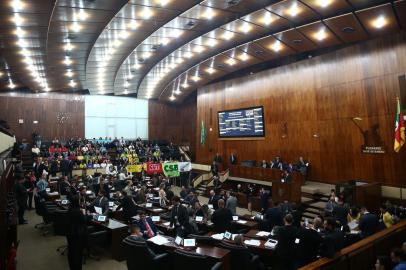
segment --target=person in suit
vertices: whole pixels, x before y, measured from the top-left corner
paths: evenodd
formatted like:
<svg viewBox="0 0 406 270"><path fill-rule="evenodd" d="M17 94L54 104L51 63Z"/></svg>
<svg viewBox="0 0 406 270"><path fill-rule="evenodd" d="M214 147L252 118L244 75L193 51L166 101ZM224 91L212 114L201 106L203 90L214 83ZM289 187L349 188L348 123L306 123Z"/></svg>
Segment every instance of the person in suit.
<svg viewBox="0 0 406 270"><path fill-rule="evenodd" d="M124 219L128 222L131 222L131 217L135 216L137 212L137 207L135 202L131 195L131 191L127 192L126 191L122 191L123 196L120 203L117 208L116 210L124 209L123 210L123 215Z"/></svg>
<svg viewBox="0 0 406 270"><path fill-rule="evenodd" d="M276 226L283 226L283 217L281 209L279 206L280 205L276 202L274 206L272 205L272 201L269 202L269 207L266 211L265 213L265 217L268 228L269 231L273 231L271 230Z"/></svg>
<svg viewBox="0 0 406 270"><path fill-rule="evenodd" d="M261 213L264 214L268 208L269 204L269 192L267 191L262 187L260 190L260 201Z"/></svg>
<svg viewBox="0 0 406 270"><path fill-rule="evenodd" d="M277 266L276 264L276 269L285 270L291 270L295 269L295 261L293 256L292 258L292 254L295 254L295 249L296 247L295 242L297 235L297 228L293 226L293 216L289 214L284 217L284 223L285 225L280 228L277 235L278 242L275 251Z"/></svg>
<svg viewBox="0 0 406 270"><path fill-rule="evenodd" d="M349 210L348 209L344 204L342 200L340 199L337 204L333 209L333 210L332 214L340 224L340 226L347 226L347 219Z"/></svg>
<svg viewBox="0 0 406 270"><path fill-rule="evenodd" d="M68 216L69 223L67 225L67 232L68 254L69 270L82 270L83 252L84 248L87 234L87 228L86 219L84 214L80 208L79 203L79 199L77 195L72 197L69 205Z"/></svg>
<svg viewBox="0 0 406 270"><path fill-rule="evenodd" d="M237 158L235 154L233 153L231 153L230 158L230 164L232 165L236 165L237 163Z"/></svg>
<svg viewBox="0 0 406 270"><path fill-rule="evenodd" d="M275 169L277 169L282 170L283 168L283 163L280 157L278 156L276 156L274 160L271 163L270 168Z"/></svg>
<svg viewBox="0 0 406 270"><path fill-rule="evenodd" d="M140 211L139 214L140 220L139 218L138 225L141 231L144 238L147 239L151 238L157 235L158 231L158 230L150 217L146 217L146 215L144 211Z"/></svg>
<svg viewBox="0 0 406 270"><path fill-rule="evenodd" d="M214 161L213 162L211 166L211 169L210 170L213 176L218 176L219 171L217 163Z"/></svg>
<svg viewBox="0 0 406 270"><path fill-rule="evenodd" d="M284 170L282 174L282 178L281 179L282 183L291 183L292 181L292 176L290 172L288 170Z"/></svg>
<svg viewBox="0 0 406 270"><path fill-rule="evenodd" d="M106 196L106 194L104 190L100 190L98 195L94 201L90 204L90 206L94 211L94 207L98 207L102 209L102 215L106 215L107 216L109 209L108 200Z"/></svg>
<svg viewBox="0 0 406 270"><path fill-rule="evenodd" d="M227 191L227 195L228 199L226 201L226 208L230 210L232 214L232 215L236 215L237 202L237 198L235 196L234 192Z"/></svg>
<svg viewBox="0 0 406 270"><path fill-rule="evenodd" d="M301 267L310 263L316 260L318 255L322 239L321 235L318 233L317 229L312 226L308 228L300 226L297 233L297 237L299 241L297 249L297 267Z"/></svg>
<svg viewBox="0 0 406 270"><path fill-rule="evenodd" d="M218 202L218 208L213 214L211 218L212 221L214 225L214 230L218 233L223 233L231 228L232 214L230 210L226 208L225 209L225 204L224 200L220 199Z"/></svg>
<svg viewBox="0 0 406 270"><path fill-rule="evenodd" d="M269 166L267 162L265 161L267 160L262 160L261 165L260 163L260 167L265 169L268 168L269 168Z"/></svg>
<svg viewBox="0 0 406 270"><path fill-rule="evenodd" d="M222 163L222 159L221 155L217 152L215 156L213 161L217 163L217 164L221 164Z"/></svg>
<svg viewBox="0 0 406 270"><path fill-rule="evenodd" d="M64 175L63 180L60 184L60 189L59 187L61 195L65 195L67 196L71 189L71 185L66 176L65 177Z"/></svg>
<svg viewBox="0 0 406 270"><path fill-rule="evenodd" d="M177 235L183 237L187 236L188 235L189 227L189 217L187 209L182 205L180 203L180 199L177 195L172 198L172 207L170 217L170 227L175 229Z"/></svg>
<svg viewBox="0 0 406 270"><path fill-rule="evenodd" d="M295 165L296 170L300 172L302 175L306 175L307 173L307 169L309 165L309 163L308 162L304 160L302 156L301 157L300 155L299 160Z"/></svg>
<svg viewBox="0 0 406 270"><path fill-rule="evenodd" d="M320 255L326 257L331 258L339 251L344 247L345 237L344 238L344 233L336 228L337 224L336 220L335 219L330 217L331 218L327 218L324 222L324 227L323 238L320 251L321 249Z"/></svg>
<svg viewBox="0 0 406 270"><path fill-rule="evenodd" d="M293 217L293 225L297 227L300 227L301 224L300 224L302 217L302 211L300 207L294 202L291 205L291 214Z"/></svg>
<svg viewBox="0 0 406 270"><path fill-rule="evenodd" d="M361 232L361 237L364 238L369 236L375 233L377 230L379 226L379 220L377 216L371 213L364 207L362 207L361 210L361 217L359 223L359 228Z"/></svg>
<svg viewBox="0 0 406 270"><path fill-rule="evenodd" d="M218 209L218 202L219 198L216 194L214 190L210 190L209 195L209 199L208 204L213 206L214 211L215 210Z"/></svg>
<svg viewBox="0 0 406 270"><path fill-rule="evenodd" d="M185 186L182 186L181 189L180 193L180 197L183 199L185 199L188 194L188 192Z"/></svg>
<svg viewBox="0 0 406 270"><path fill-rule="evenodd" d="M143 238L143 233L141 231L140 227L134 224L133 223L130 227L130 235L126 237L129 239L137 241L145 241L144 236Z"/></svg>
<svg viewBox="0 0 406 270"><path fill-rule="evenodd" d="M25 179L22 175L21 177L19 177L15 185L14 186L14 190L18 207L18 217L19 223L20 225L25 224L27 224L27 222L24 218L24 214L27 207L28 192L25 186L24 185Z"/></svg>

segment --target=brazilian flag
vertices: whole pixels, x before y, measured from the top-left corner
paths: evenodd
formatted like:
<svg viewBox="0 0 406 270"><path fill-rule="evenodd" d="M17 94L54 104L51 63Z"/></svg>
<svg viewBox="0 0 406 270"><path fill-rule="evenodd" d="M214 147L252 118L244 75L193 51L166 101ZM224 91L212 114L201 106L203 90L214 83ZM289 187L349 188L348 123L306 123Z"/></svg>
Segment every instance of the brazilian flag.
<svg viewBox="0 0 406 270"><path fill-rule="evenodd" d="M201 122L200 142L203 145L205 145L206 137L206 130L203 119Z"/></svg>

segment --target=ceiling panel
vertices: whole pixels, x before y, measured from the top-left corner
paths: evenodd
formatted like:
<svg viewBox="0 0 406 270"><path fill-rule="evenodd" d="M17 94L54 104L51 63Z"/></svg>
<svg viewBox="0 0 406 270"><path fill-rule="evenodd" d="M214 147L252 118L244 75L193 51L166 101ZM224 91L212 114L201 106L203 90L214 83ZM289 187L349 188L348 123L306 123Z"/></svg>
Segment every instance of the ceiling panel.
<svg viewBox="0 0 406 270"><path fill-rule="evenodd" d="M317 22L315 23L309 24L298 28L298 32L299 31L312 41L319 47L323 47L334 46L342 43L335 35L332 31L321 22Z"/></svg>
<svg viewBox="0 0 406 270"><path fill-rule="evenodd" d="M354 42L367 39L368 35L363 28L355 16L351 13L331 18L324 21L327 26L338 36L345 42L351 43Z"/></svg>
<svg viewBox="0 0 406 270"><path fill-rule="evenodd" d="M277 34L274 36L276 37L284 43L289 46L295 50L299 52L302 52L309 51L317 49L317 45L312 41L310 40L299 31L295 29L291 29Z"/></svg>
<svg viewBox="0 0 406 270"><path fill-rule="evenodd" d="M392 8L391 4L386 4L381 6L365 9L367 10L357 11L356 13L361 22L369 33L374 36L384 34L398 30L398 26L395 15Z"/></svg>

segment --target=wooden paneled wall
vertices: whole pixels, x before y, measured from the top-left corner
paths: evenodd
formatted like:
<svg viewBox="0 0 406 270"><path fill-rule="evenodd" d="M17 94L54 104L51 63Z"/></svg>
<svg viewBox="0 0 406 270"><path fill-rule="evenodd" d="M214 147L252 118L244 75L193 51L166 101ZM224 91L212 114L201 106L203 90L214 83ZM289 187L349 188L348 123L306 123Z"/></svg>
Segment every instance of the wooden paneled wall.
<svg viewBox="0 0 406 270"><path fill-rule="evenodd" d="M197 127L196 140L200 139L200 124L202 120L206 123L208 132L206 146L198 144L196 150L197 162L206 163L211 161L216 152L220 152L227 161L231 152L236 153L240 161L249 159L260 160L264 159L269 160L279 155L288 162L295 162L301 154L311 162L311 169L309 178L313 180L333 183L353 179L369 181L379 181L389 185L406 185L406 145L398 155L393 149L396 97L400 95L399 78L406 73L406 33L387 36L341 49L331 53L249 76L213 84L198 90L197 103ZM218 140L217 111L264 105L266 136L265 140L242 141L238 140ZM386 154L361 154L361 146L363 142L363 135L360 130L372 132L374 125L379 125L377 132L386 149ZM354 117L362 118L358 128L353 121ZM402 105L406 107L405 100Z"/></svg>
<svg viewBox="0 0 406 270"><path fill-rule="evenodd" d="M196 95L195 93L188 97L181 105L174 105L167 103L163 103L156 101L149 101L149 139L165 139L177 144L189 144L192 150L194 150L196 146Z"/></svg>
<svg viewBox="0 0 406 270"><path fill-rule="evenodd" d="M38 96L29 94L13 95L5 94L0 96L0 119L6 120L10 126L11 131L16 135L17 140L25 139L31 143L31 135L34 131L40 134L46 140L52 140L53 138L66 139L72 137L84 137L85 124L84 113L85 104L83 98L75 95L54 94L50 94L44 95L42 94ZM19 124L19 119L23 119L24 123ZM38 121L38 124L34 124L33 121Z"/></svg>

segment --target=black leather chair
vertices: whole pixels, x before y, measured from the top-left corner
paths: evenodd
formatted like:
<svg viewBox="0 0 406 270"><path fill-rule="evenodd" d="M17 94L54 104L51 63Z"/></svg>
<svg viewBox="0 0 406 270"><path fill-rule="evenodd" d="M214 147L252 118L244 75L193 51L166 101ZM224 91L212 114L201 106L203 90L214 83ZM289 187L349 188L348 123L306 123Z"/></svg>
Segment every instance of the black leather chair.
<svg viewBox="0 0 406 270"><path fill-rule="evenodd" d="M124 250L128 270L143 269L163 269L168 266L169 257L167 253L156 254L148 247L147 243L143 240L135 240L128 237L123 240Z"/></svg>
<svg viewBox="0 0 406 270"><path fill-rule="evenodd" d="M187 238L196 239L197 244L198 243L211 245L215 244L216 241L217 240L211 237L206 235L194 234L189 234Z"/></svg>
<svg viewBox="0 0 406 270"><path fill-rule="evenodd" d="M68 216L68 212L69 211L65 210L58 209L54 211L53 216L53 224L54 234L60 236L64 236L66 237L68 230L69 219ZM64 245L57 248L57 252L61 253L60 254L60 255L64 255L67 250L67 245Z"/></svg>
<svg viewBox="0 0 406 270"><path fill-rule="evenodd" d="M258 255L252 255L250 251L247 247L243 246L236 245L231 243L223 242L219 242L218 245L219 247L230 250L231 254L231 259L230 257L231 265L231 269L235 269L248 270L252 269L255 270L263 269L263 266L260 260Z"/></svg>
<svg viewBox="0 0 406 270"><path fill-rule="evenodd" d="M182 269L205 270L218 270L222 268L222 264L223 263L219 262L216 263L209 259L209 257L192 252L187 251L178 249L179 250L175 250L174 255L174 260L173 265L174 269Z"/></svg>
<svg viewBox="0 0 406 270"><path fill-rule="evenodd" d="M107 247L109 243L109 234L107 230L95 231L97 230L91 230L93 231L88 231L86 242L86 252L84 258L83 256L84 263L85 265L87 259L93 259L99 262L100 258L97 254L97 250L103 249Z"/></svg>

